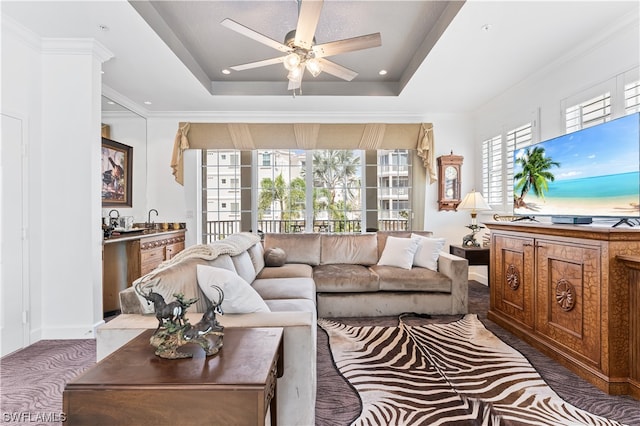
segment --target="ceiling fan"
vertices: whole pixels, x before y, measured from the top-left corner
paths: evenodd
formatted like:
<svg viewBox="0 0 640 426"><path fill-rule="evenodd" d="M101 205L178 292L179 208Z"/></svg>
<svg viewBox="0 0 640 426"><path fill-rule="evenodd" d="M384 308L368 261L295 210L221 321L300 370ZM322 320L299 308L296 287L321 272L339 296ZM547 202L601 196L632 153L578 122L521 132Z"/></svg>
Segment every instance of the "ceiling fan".
<svg viewBox="0 0 640 426"><path fill-rule="evenodd" d="M282 63L288 72L288 90L300 89L303 75L306 68L315 77L323 71L346 81L350 81L357 76L357 72L325 59L327 57L353 51L366 49L381 46L381 33L376 33L320 44L315 44L315 34L323 4L323 0L298 0L298 19L296 29L287 33L283 44L251 29L231 19L224 19L220 24L243 35L286 54L278 57L229 67L235 71L239 71L261 67L278 63Z"/></svg>

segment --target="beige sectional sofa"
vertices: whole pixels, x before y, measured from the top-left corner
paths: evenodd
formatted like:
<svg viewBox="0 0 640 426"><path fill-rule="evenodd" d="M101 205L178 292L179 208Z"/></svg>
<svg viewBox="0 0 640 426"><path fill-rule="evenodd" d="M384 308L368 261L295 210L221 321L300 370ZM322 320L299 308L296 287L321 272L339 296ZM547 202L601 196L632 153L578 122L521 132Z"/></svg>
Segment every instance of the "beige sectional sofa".
<svg viewBox="0 0 640 426"><path fill-rule="evenodd" d="M438 314L467 314L468 280L468 262L464 259L439 251L436 271L420 267L408 269L377 264L385 248L388 237L407 238L416 235L431 237L432 233L428 231L405 232L401 231L383 231L375 233L357 234L264 234L264 248L281 247L287 255L287 263L283 268L292 268L301 265L312 265L316 290L317 312L319 317L353 317L395 315L407 312ZM262 273L260 277L273 273L273 268Z"/></svg>
<svg viewBox="0 0 640 426"><path fill-rule="evenodd" d="M314 425L316 386L316 325L318 315L323 317L393 315L404 312L443 314L467 313L467 260L441 252L437 261L438 271L417 267L405 270L396 267L377 265L389 236L407 238L412 234L379 232L362 234L265 234L262 243L256 235L246 233L236 234L222 241L189 248L138 281L153 284L154 291L162 294L167 302L174 299L173 294L182 293L187 298L199 298L198 302L190 307L187 316L192 324L198 322L209 302L198 283L198 265L212 266L233 271L249 284L266 303L268 311L244 313L228 313L218 318L223 327L284 327L284 374L278 381L278 418L281 425ZM122 314L98 328L96 332L98 361L147 329L156 328L157 322L151 306L131 287L120 293ZM265 265L264 250L273 247L283 248L288 262L278 267Z"/></svg>

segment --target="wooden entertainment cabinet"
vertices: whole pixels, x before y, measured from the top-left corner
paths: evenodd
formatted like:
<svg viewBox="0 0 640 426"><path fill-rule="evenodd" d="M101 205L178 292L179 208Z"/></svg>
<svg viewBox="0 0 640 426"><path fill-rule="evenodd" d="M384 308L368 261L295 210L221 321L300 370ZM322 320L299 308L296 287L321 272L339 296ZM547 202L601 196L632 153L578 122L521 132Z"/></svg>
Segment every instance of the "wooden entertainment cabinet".
<svg viewBox="0 0 640 426"><path fill-rule="evenodd" d="M521 338L609 394L630 394L640 399L640 385L634 372L639 371L636 345L640 342L640 330L632 325L639 323L639 291L633 291L629 272L621 258L640 255L640 230L631 228L615 228L593 225L557 225L534 223L492 222L484 224L491 230L490 307L488 318Z"/></svg>

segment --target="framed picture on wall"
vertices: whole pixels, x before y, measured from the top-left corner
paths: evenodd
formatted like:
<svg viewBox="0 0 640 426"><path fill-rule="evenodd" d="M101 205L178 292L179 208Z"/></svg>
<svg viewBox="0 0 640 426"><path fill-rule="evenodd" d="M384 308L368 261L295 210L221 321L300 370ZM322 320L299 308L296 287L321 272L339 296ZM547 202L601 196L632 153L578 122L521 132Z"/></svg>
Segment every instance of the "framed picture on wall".
<svg viewBox="0 0 640 426"><path fill-rule="evenodd" d="M102 182L102 203L103 207L132 207L132 147L123 144L106 138L102 138L101 160Z"/></svg>

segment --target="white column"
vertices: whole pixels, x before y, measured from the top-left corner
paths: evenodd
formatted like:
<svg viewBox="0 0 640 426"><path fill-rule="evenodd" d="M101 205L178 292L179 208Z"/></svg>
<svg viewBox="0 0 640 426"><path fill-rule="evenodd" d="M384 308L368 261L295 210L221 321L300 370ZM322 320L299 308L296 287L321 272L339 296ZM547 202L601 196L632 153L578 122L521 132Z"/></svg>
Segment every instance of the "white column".
<svg viewBox="0 0 640 426"><path fill-rule="evenodd" d="M42 43L43 76L42 81L42 212L42 339L74 338L92 338L94 327L102 321L102 259L100 154L101 148L101 63L114 56L97 41L85 39L45 39Z"/></svg>

